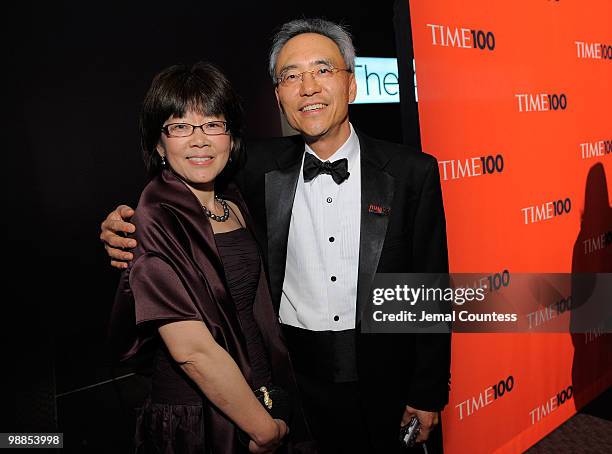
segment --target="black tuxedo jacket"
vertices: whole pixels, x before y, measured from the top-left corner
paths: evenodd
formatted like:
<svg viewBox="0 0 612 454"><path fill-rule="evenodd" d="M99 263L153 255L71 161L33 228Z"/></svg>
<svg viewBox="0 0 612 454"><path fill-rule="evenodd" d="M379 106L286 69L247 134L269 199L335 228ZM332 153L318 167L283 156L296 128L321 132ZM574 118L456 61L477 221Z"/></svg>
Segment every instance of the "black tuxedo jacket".
<svg viewBox="0 0 612 454"><path fill-rule="evenodd" d="M357 306L357 321L366 303L375 273L448 272L446 229L438 166L434 157L407 147L374 139L357 131L361 155L361 222ZM381 415L377 409L400 418L405 404L424 410L441 410L448 401L450 366L450 334L361 334L358 326L357 357L360 384L366 393L371 392L369 413ZM299 135L249 143L246 163L236 179L256 225L256 233L265 255L273 303L278 312L284 277L291 212L304 150L304 141ZM388 209L387 215L374 214L368 209L372 205ZM395 408L400 416L388 411L390 406Z"/></svg>

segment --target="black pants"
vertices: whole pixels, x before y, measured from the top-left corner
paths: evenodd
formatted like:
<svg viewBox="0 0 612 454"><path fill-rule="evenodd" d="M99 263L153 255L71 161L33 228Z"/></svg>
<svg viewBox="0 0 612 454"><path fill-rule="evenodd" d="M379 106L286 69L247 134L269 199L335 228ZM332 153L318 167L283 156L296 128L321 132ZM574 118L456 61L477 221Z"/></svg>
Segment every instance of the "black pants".
<svg viewBox="0 0 612 454"><path fill-rule="evenodd" d="M292 360L307 422L322 454L420 454L424 452L422 445L410 450L400 448L399 438L400 424L406 402L387 389L372 389L360 382L357 366L355 329L337 332L327 331L319 332L283 325L283 331ZM431 432L427 447L427 454L442 453L441 429ZM383 378L377 382L385 383Z"/></svg>
<svg viewBox="0 0 612 454"><path fill-rule="evenodd" d="M364 397L360 389L359 382L335 383L295 372L307 421L313 435L319 446L321 454L421 454L426 452L430 454L439 454L443 452L442 446L441 427L439 426L430 434L430 438L426 443L427 451L420 445L411 449L401 449L399 442L399 427L401 419L401 410L397 416L397 410L388 410L395 414L375 415L364 405Z"/></svg>

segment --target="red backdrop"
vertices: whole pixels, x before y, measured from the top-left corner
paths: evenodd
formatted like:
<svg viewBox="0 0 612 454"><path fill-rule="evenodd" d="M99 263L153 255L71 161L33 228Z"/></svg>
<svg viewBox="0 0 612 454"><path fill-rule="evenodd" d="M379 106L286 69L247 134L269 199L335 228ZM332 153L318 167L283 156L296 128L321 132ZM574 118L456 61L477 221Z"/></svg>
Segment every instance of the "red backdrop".
<svg viewBox="0 0 612 454"><path fill-rule="evenodd" d="M439 159L447 220L451 271L496 273L597 271L612 272L612 223L608 180L612 167L612 125L610 111L612 104L612 3L607 0L573 2L562 0L517 0L509 3L484 0L413 0L409 2L415 62L422 148ZM443 415L445 444L447 453L521 452L546 435L612 383L612 336L595 331L585 334L455 334L453 341L451 400Z"/></svg>

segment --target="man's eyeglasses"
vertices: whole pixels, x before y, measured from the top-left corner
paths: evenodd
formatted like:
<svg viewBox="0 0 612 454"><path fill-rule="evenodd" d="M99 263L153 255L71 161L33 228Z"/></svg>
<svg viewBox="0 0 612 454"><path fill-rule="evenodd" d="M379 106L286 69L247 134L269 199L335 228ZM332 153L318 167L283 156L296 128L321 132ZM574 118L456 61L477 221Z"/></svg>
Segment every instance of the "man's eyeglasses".
<svg viewBox="0 0 612 454"><path fill-rule="evenodd" d="M187 137L192 135L196 128L200 128L205 135L220 135L228 133L227 122L223 121L213 121L198 125L192 125L188 123L172 123L165 125L160 129L169 137Z"/></svg>
<svg viewBox="0 0 612 454"><path fill-rule="evenodd" d="M337 72L341 71L352 72L350 69L342 68L335 68L331 66L323 65L314 69L301 72L298 72L294 70L289 70L281 74L276 80L277 85L280 85L286 87L295 86L303 81L304 75L308 73L312 76L314 80L324 80L332 78Z"/></svg>

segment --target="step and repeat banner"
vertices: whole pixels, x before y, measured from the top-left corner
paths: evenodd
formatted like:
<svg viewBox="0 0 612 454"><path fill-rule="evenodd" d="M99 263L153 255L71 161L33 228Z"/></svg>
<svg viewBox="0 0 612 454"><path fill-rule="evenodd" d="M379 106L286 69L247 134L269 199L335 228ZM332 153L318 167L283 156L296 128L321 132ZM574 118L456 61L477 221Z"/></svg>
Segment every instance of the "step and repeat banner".
<svg viewBox="0 0 612 454"><path fill-rule="evenodd" d="M411 30L412 45L398 46L398 52L414 52L415 84L403 82L402 90L416 90L422 149L438 158L446 211L451 271L487 273L502 286L511 281L513 273L612 272L612 212L610 200L612 169L612 1L518 0L511 2L493 2L486 0L406 0L411 19L403 25ZM595 327L590 332L577 334L455 334L453 340L451 399L443 415L446 453L522 452L571 417L579 409L612 384L612 336ZM559 311L571 308L571 295L552 294L550 303L534 319L537 324L547 323Z"/></svg>

